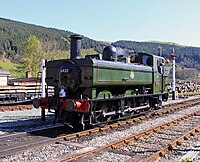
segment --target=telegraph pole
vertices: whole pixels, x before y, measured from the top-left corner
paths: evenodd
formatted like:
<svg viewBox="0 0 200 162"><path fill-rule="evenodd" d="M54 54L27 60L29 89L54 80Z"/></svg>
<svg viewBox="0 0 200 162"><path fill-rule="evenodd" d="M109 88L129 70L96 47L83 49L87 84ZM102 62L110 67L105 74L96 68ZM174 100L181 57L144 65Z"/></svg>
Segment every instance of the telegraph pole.
<svg viewBox="0 0 200 162"><path fill-rule="evenodd" d="M172 63L172 100L176 100L175 86L175 67L176 53L174 49L173 50L173 54L170 56L173 58Z"/></svg>
<svg viewBox="0 0 200 162"><path fill-rule="evenodd" d="M176 100L175 85L175 67L176 53L174 49L173 48L172 53L169 58L169 59L166 60L166 64L168 64L171 60L172 62L172 100Z"/></svg>
<svg viewBox="0 0 200 162"><path fill-rule="evenodd" d="M46 60L42 59L42 79L41 77L42 81L42 92L41 97L44 98L46 97L45 90L45 61ZM41 109L41 115L42 121L45 121L45 109Z"/></svg>
<svg viewBox="0 0 200 162"><path fill-rule="evenodd" d="M172 100L176 100L175 86L175 59L173 56L172 67Z"/></svg>

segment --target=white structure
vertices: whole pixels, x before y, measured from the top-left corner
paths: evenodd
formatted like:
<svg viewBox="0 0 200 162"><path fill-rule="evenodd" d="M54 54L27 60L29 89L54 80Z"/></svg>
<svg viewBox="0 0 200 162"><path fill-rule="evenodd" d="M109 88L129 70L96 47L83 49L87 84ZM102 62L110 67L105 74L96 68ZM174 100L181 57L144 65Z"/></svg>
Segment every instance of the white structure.
<svg viewBox="0 0 200 162"><path fill-rule="evenodd" d="M8 78L10 76L10 72L9 71L1 70L0 71L0 86L7 86Z"/></svg>
<svg viewBox="0 0 200 162"><path fill-rule="evenodd" d="M46 71L45 66L45 61L46 63L45 59L42 59L42 92L41 96L44 98L46 94L45 93L45 69Z"/></svg>
<svg viewBox="0 0 200 162"><path fill-rule="evenodd" d="M176 96L175 85L175 60L173 57L172 66L172 100L176 100Z"/></svg>

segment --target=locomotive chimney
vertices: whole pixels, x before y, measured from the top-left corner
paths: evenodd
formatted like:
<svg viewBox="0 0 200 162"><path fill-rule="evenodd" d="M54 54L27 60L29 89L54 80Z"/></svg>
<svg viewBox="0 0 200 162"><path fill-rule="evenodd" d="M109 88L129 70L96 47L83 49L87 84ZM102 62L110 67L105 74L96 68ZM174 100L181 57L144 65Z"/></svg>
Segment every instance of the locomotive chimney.
<svg viewBox="0 0 200 162"><path fill-rule="evenodd" d="M81 41L82 37L79 35L71 35L70 39L71 37L71 44L70 55L70 59L80 59L81 57Z"/></svg>

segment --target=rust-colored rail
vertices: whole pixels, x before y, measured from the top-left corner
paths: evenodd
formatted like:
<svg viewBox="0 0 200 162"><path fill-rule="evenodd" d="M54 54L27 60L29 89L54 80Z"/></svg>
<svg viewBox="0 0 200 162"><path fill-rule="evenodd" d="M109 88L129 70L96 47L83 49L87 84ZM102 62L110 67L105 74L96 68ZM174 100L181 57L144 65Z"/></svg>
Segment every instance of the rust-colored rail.
<svg viewBox="0 0 200 162"><path fill-rule="evenodd" d="M107 125L101 128L96 128L83 131L71 134L58 137L57 139L61 140L65 140L70 139L87 135L94 133L102 132L103 131L107 131L111 129L116 128L119 126L120 126L133 123L136 122L141 121L145 119L151 118L154 115L161 115L167 113L168 113L179 110L182 108L184 108L192 106L199 104L200 104L200 98L196 98L196 99L187 100L184 102L193 102L183 105L183 102L179 102L165 105L167 107L173 105L175 105L182 104L182 105L174 107L175 108L165 109L167 110L162 110L149 114L142 116L141 116L124 121L118 121L118 122L113 124Z"/></svg>
<svg viewBox="0 0 200 162"><path fill-rule="evenodd" d="M150 114L143 116L137 117L137 118L126 120L128 121L120 121L116 123L109 125L104 126L106 127L100 128L96 128L84 131L77 133L71 134L69 135L56 138L57 139L50 140L51 142L55 140L64 140L69 139L86 135L93 133L104 131L106 131L110 129L118 127L118 126L128 124L133 123L137 121L143 120L147 118L150 118L151 116L157 114L155 113L151 114ZM133 140L141 137L144 135L148 134L157 130L161 129L163 126L158 127L160 128L154 128L145 132L146 133L140 133L136 134L133 136L118 142L104 146L100 148L98 148L90 152L92 153L101 151L102 150L106 148L115 148L125 143L127 143L131 140ZM198 101L196 101L200 99L200 98L196 98L198 99L187 100L186 102L195 101L194 105L197 104L199 104L200 102ZM80 157L86 156L91 153L89 153L85 153L85 156L84 154L78 155L80 156L75 158L82 158ZM192 106L191 105L190 103L186 105L188 105L188 106ZM168 112L163 112L165 113L172 112L170 111L166 111ZM44 143L48 143L48 140L44 142ZM172 108L175 110L177 110L177 108ZM185 105L182 105L180 106L185 107ZM176 119L179 120L183 120L181 119ZM24 105L22 106L26 106L28 105ZM27 144L26 142L26 146L28 146ZM12 151L14 152L14 151L16 148ZM39 145L39 142L38 144L35 145ZM177 105L177 103L174 104ZM11 153L10 151L9 155ZM70 156L69 158L71 158ZM181 105L181 102L180 103Z"/></svg>
<svg viewBox="0 0 200 162"><path fill-rule="evenodd" d="M30 105L14 105L4 106L0 106L0 111L10 111L23 110L29 110L33 108L33 106L29 104Z"/></svg>
<svg viewBox="0 0 200 162"><path fill-rule="evenodd" d="M182 116L182 117L176 119L166 123L159 125L148 130L144 131L140 133L138 133L134 135L119 141L118 141L110 146L114 149L121 145L125 143L127 143L131 141L139 138L149 134L153 132L155 132L159 130L164 128L165 127L170 126L172 124L179 122L181 120L187 119L188 118L199 113L200 113L200 110L196 111L190 114Z"/></svg>
<svg viewBox="0 0 200 162"><path fill-rule="evenodd" d="M73 156L68 156L64 158L59 160L61 162L67 162L76 160L90 155L100 153L98 152L105 150L103 149L110 148L115 149L124 144L126 144L132 141L149 134L152 133L169 126L180 121L180 120L184 120L190 117L199 113L200 113L200 110L199 110L190 114L182 116L182 117L176 119L158 126L154 127L150 129L133 135L129 137L125 138L113 143L97 148L94 149L83 153L77 154L71 155ZM159 156L162 155L166 150L166 148L161 148L152 158L158 157L159 154ZM169 148L175 147L173 146L178 143L176 142L184 139L184 137L180 137L182 138L178 139L172 143L171 144ZM199 127L192 129L192 133L193 133L198 130L199 130ZM190 135L191 133L191 131L187 133L185 137L187 137L189 133Z"/></svg>
<svg viewBox="0 0 200 162"><path fill-rule="evenodd" d="M175 140L166 146L159 149L159 151L158 151L149 157L140 161L141 162L149 162L154 161L160 157L165 155L168 151L173 150L173 148L180 144L183 141L187 139L189 138L187 137L189 137L195 134L195 133L200 131L200 125L194 128L190 131L185 134L179 138ZM131 159L128 160L131 161Z"/></svg>
<svg viewBox="0 0 200 162"><path fill-rule="evenodd" d="M59 126L48 127L35 130L27 132L12 134L7 135L3 136L0 137L0 142L2 146L0 152L0 158L10 155L13 155L17 153L20 153L27 150L27 149L36 148L36 147L54 143L57 141L56 138L51 138L39 136L40 137L35 136L35 134L41 134L45 133L45 132L49 134L49 131L51 134L51 132L60 128L61 129L65 128L64 127L64 125L57 125ZM19 142L13 142L9 144L6 143L13 140L14 139L20 139Z"/></svg>

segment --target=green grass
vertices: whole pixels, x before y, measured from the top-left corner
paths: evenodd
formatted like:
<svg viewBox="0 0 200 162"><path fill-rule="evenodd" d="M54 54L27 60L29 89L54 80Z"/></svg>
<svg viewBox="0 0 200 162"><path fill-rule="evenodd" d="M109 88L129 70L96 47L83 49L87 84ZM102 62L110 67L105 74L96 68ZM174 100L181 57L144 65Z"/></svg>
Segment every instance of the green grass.
<svg viewBox="0 0 200 162"><path fill-rule="evenodd" d="M0 61L0 69L2 70L6 70L10 71L11 75L10 77L13 77L18 78L23 76L24 78L25 74L21 73L23 74L19 73L16 73L17 65L19 64L15 63L14 63L7 61L8 62L4 61Z"/></svg>
<svg viewBox="0 0 200 162"><path fill-rule="evenodd" d="M14 68L15 64L11 62L8 62L0 61L0 69L5 70L12 70L10 69Z"/></svg>
<svg viewBox="0 0 200 162"><path fill-rule="evenodd" d="M162 44L173 45L183 47L185 47L185 45L177 44L179 43L169 42L165 42L153 40L148 40L150 41L145 41L143 42L152 43L158 43Z"/></svg>
<svg viewBox="0 0 200 162"><path fill-rule="evenodd" d="M95 40L98 42L106 44L111 44L113 42L107 41Z"/></svg>

